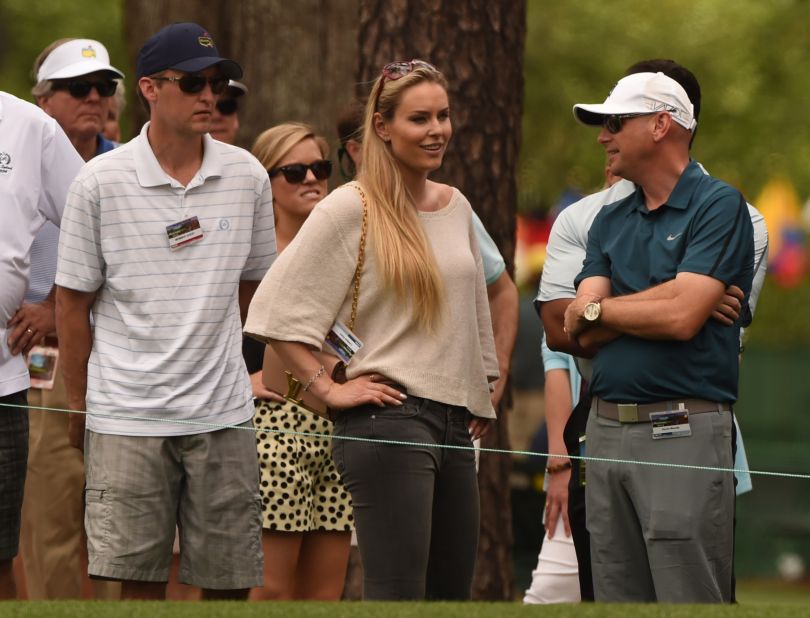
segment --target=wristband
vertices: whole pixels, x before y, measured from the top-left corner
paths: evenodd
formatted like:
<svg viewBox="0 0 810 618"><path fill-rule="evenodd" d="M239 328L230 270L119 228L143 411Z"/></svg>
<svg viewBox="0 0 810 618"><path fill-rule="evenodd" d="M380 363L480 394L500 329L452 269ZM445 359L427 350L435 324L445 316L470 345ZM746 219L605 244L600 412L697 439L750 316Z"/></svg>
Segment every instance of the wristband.
<svg viewBox="0 0 810 618"><path fill-rule="evenodd" d="M568 470L572 468L572 463L569 459L568 461L552 466L550 465L546 467L546 474L553 475L563 471Z"/></svg>

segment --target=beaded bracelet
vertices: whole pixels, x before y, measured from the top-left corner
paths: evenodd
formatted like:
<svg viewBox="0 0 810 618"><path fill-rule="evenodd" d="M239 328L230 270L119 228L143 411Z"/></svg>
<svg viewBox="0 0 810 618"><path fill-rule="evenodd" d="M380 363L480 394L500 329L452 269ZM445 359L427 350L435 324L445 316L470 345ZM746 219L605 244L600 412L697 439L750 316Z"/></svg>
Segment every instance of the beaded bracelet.
<svg viewBox="0 0 810 618"><path fill-rule="evenodd" d="M304 392L308 391L312 384L322 376L325 372L325 368L322 364L319 369L309 380L304 386L303 389Z"/></svg>

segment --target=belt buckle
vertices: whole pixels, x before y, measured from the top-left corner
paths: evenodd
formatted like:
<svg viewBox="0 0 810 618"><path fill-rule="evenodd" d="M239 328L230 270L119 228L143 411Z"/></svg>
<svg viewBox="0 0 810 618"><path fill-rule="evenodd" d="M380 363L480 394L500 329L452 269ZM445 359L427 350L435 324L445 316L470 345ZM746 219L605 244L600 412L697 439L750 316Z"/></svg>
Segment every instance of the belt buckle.
<svg viewBox="0 0 810 618"><path fill-rule="evenodd" d="M619 422L624 423L638 423L638 404L617 404Z"/></svg>

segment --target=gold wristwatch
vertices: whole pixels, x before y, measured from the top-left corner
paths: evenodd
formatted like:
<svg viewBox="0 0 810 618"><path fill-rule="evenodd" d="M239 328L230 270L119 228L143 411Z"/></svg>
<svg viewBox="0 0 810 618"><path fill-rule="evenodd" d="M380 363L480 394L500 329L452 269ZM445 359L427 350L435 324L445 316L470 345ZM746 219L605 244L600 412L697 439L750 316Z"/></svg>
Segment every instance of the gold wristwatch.
<svg viewBox="0 0 810 618"><path fill-rule="evenodd" d="M601 305L599 301L595 301L589 303L585 305L583 312L583 318L587 321L594 324L598 323L601 315Z"/></svg>

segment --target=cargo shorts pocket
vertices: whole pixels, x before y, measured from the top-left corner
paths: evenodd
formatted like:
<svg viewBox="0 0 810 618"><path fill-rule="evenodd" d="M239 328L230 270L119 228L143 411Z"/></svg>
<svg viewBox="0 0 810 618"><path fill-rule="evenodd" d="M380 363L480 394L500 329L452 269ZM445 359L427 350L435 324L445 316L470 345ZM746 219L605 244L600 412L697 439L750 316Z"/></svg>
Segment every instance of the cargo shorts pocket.
<svg viewBox="0 0 810 618"><path fill-rule="evenodd" d="M112 497L109 490L103 487L93 487L87 486L85 490L85 528L87 536L88 554L91 559L95 556L99 557L105 555L109 548L112 523Z"/></svg>

